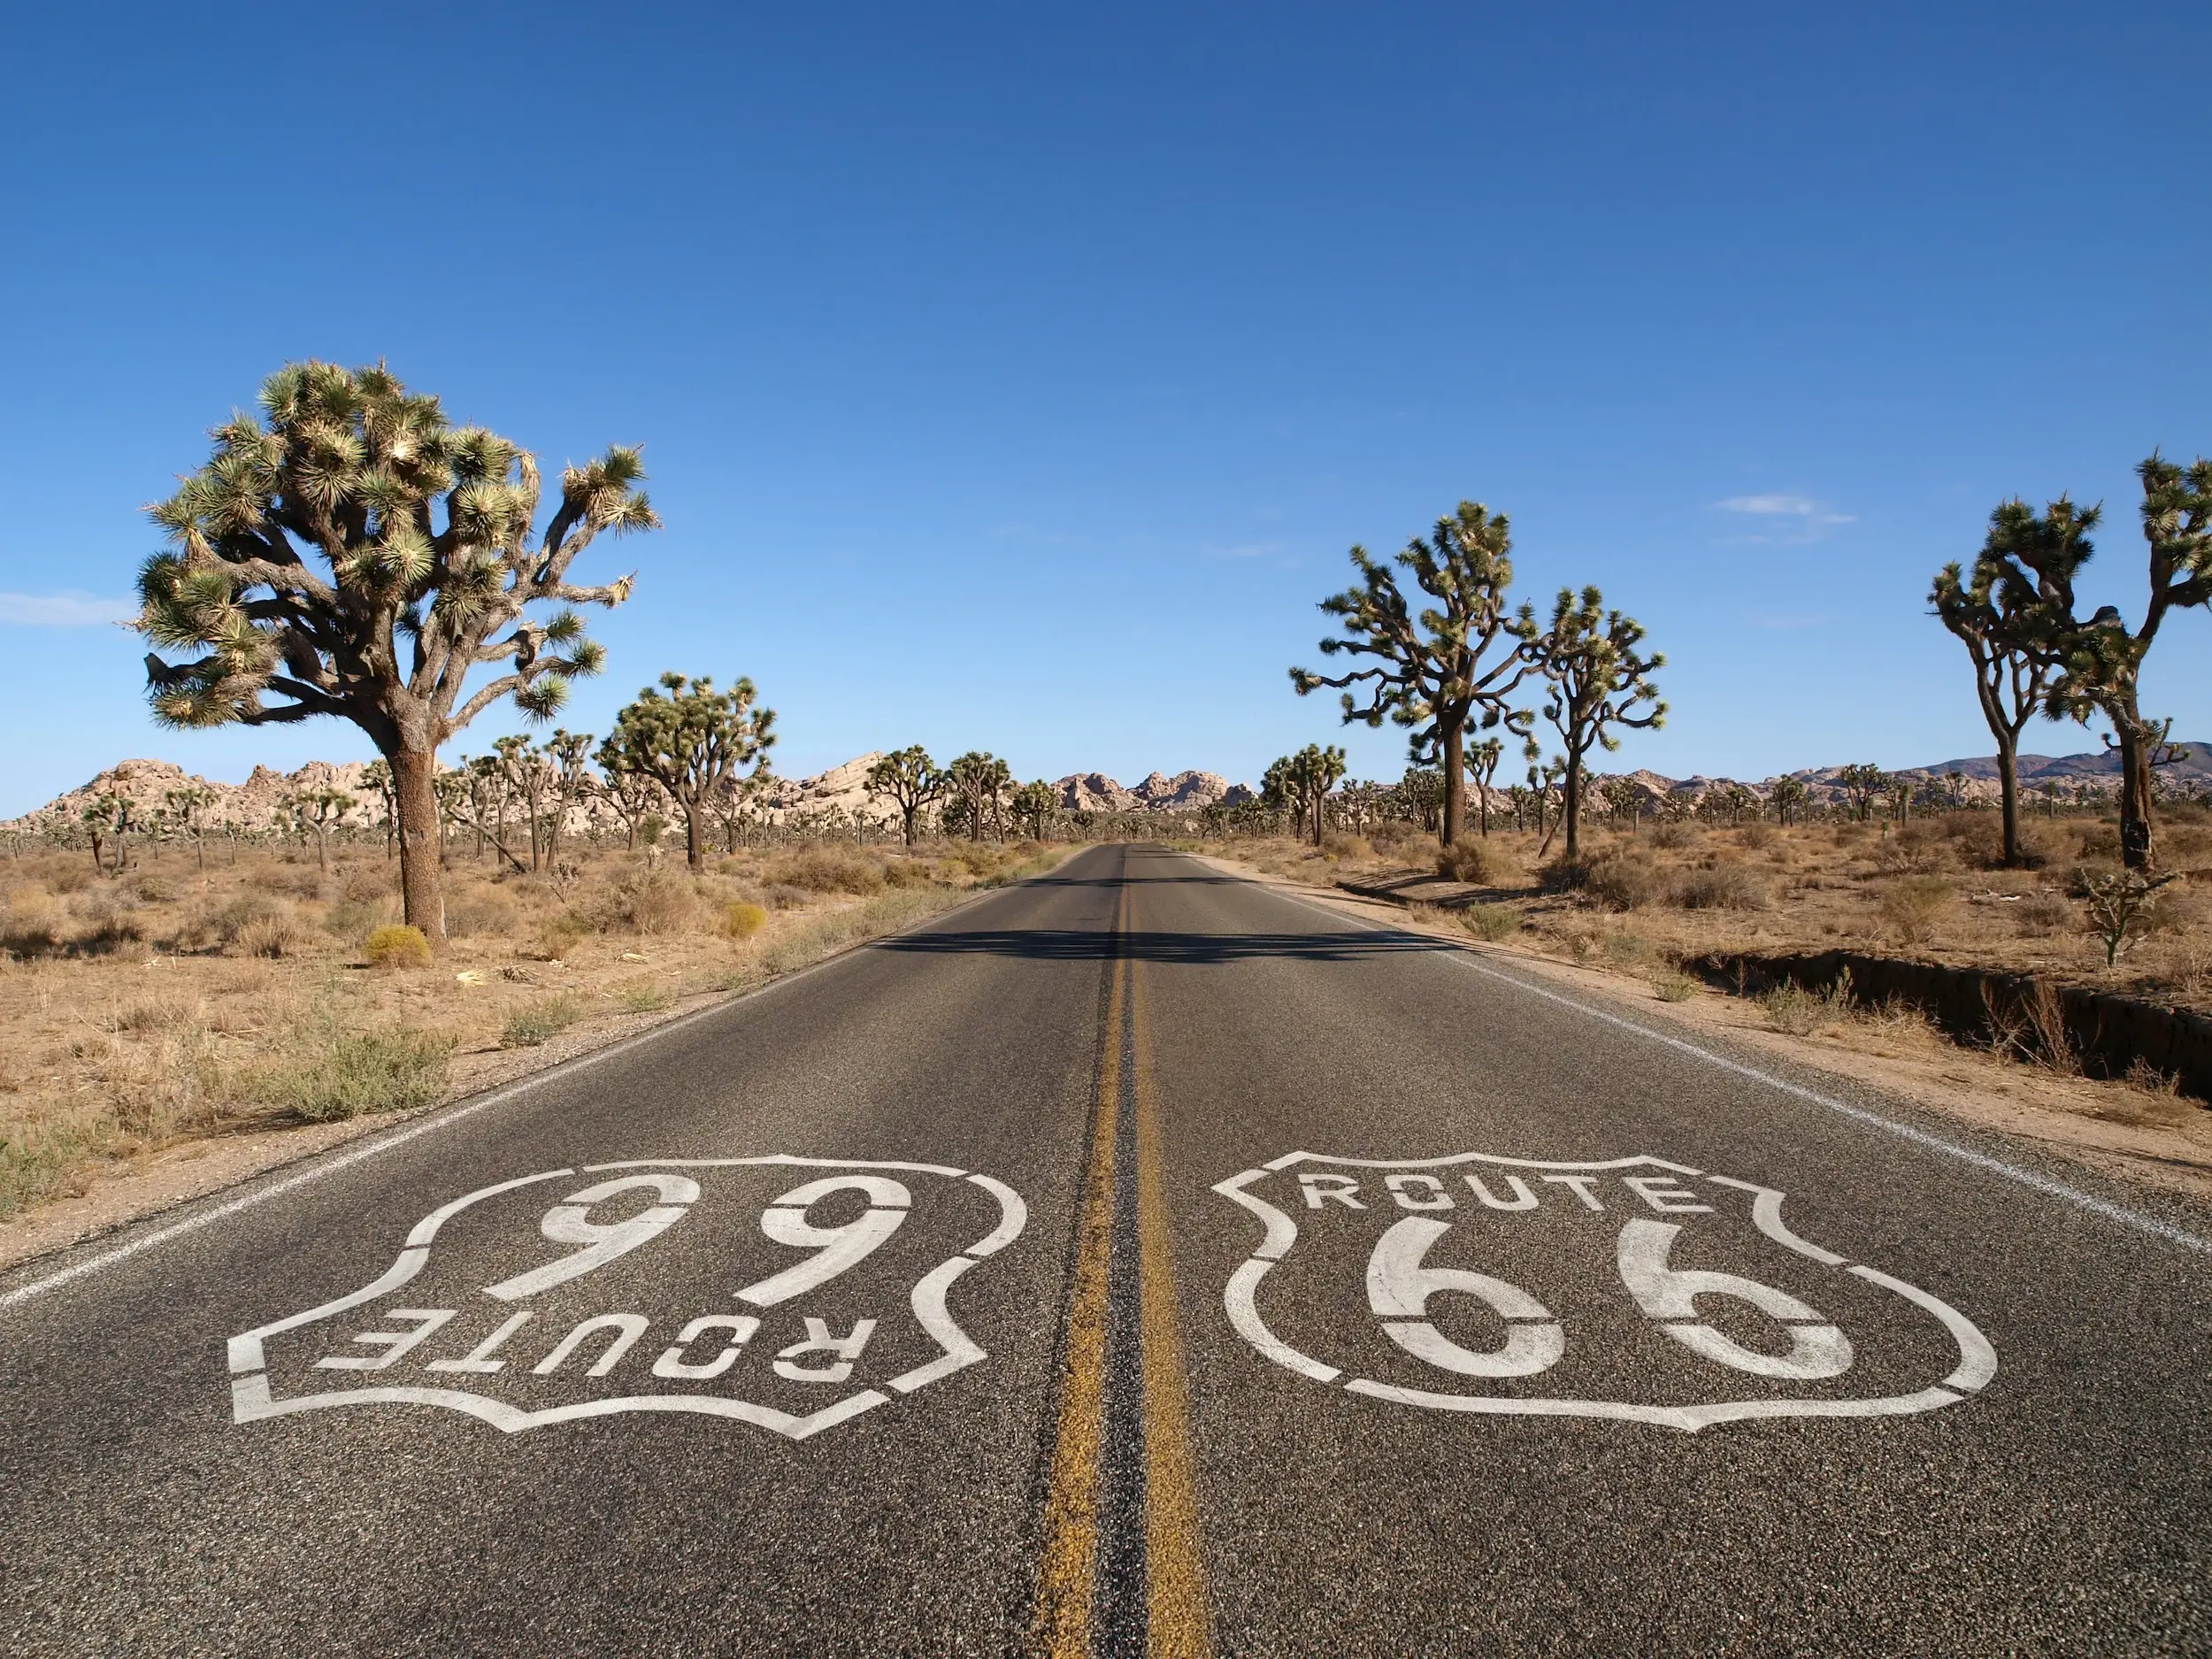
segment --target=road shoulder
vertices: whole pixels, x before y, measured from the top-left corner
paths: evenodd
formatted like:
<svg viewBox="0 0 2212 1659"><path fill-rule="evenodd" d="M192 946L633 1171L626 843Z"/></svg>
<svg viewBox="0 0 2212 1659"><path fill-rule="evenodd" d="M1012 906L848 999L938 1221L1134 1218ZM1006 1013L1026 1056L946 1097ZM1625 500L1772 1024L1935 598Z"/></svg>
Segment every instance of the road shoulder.
<svg viewBox="0 0 2212 1659"><path fill-rule="evenodd" d="M2122 1086L2062 1077L1996 1058L1911 1026L1850 1031L1839 1036L1799 1038L1772 1029L1755 1003L1702 989L1679 1002L1664 1002L1648 984L1602 967L1568 963L1537 951L1475 941L1455 919L1413 911L1395 903L1289 879L1214 854L1191 853L1208 866L1369 922L1427 933L1589 999L1614 1004L1621 1012L1658 1029L1723 1036L1732 1045L1859 1086L1875 1088L1923 1110L2023 1142L2103 1175L2149 1189L2212 1202L2212 1111L2193 1110L2180 1125L2124 1122L2107 1116Z"/></svg>

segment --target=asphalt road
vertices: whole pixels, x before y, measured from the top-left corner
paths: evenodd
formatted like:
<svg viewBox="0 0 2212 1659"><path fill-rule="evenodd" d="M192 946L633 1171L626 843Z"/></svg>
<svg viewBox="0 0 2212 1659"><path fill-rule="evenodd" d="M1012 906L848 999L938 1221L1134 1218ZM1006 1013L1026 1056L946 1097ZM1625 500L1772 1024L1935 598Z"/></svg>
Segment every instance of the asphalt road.
<svg viewBox="0 0 2212 1659"><path fill-rule="evenodd" d="M1502 959L1376 927L1163 851L1111 847L742 1001L0 1279L0 1651L23 1655L2212 1653L2212 1217L2131 1195L1886 1100L1642 1029L1643 1016L1563 994Z"/></svg>

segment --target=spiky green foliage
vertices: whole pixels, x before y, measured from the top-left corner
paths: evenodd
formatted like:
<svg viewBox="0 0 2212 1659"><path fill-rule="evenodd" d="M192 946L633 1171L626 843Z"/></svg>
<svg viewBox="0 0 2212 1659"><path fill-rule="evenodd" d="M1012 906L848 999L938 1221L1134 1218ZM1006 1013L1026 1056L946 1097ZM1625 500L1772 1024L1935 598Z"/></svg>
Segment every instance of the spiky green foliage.
<svg viewBox="0 0 2212 1659"><path fill-rule="evenodd" d="M1845 792L1851 818L1858 821L1871 820L1874 801L1886 795L1890 782L1889 775L1871 763L1855 763L1840 767L1835 777L1835 784Z"/></svg>
<svg viewBox="0 0 2212 1659"><path fill-rule="evenodd" d="M881 756L871 767L864 781L871 795L888 801L900 811L905 845L913 846L917 838L919 816L928 806L942 797L948 786L946 775L937 770L926 748L915 745Z"/></svg>
<svg viewBox="0 0 2212 1659"><path fill-rule="evenodd" d="M666 696L649 687L620 710L602 753L612 752L617 770L651 777L686 815L687 862L695 872L704 867L703 826L713 796L747 766L764 767L766 752L775 742L773 710L755 707L757 691L750 679L740 678L727 692L717 692L710 680L667 672L659 678Z"/></svg>
<svg viewBox="0 0 2212 1659"><path fill-rule="evenodd" d="M1513 649L1488 662L1493 647L1521 638L1508 605L1512 573L1509 521L1479 503L1463 501L1453 514L1439 519L1430 538L1414 537L1393 561L1433 603L1414 612L1394 570L1356 545L1349 550L1360 584L1321 602L1320 610L1340 619L1343 637L1321 641L1324 654L1372 660L1335 677L1294 666L1291 680L1301 695L1323 687L1342 689L1342 718L1379 728L1385 718L1410 729L1414 755L1440 761L1446 787L1440 834L1448 845L1457 837L1464 818L1463 735L1471 719L1480 730L1502 725L1525 736L1529 717L1507 706L1528 668ZM1362 687L1364 703L1353 695L1352 687Z"/></svg>
<svg viewBox="0 0 2212 1659"><path fill-rule="evenodd" d="M1558 594L1549 626L1538 632L1531 608L1522 611L1523 656L1547 681L1541 714L1559 735L1565 856L1578 856L1585 761L1592 748L1617 750L1620 730L1662 727L1667 710L1650 675L1664 665L1664 656L1640 650L1647 631L1633 618L1605 607L1601 589L1592 584L1578 594L1563 588Z"/></svg>
<svg viewBox="0 0 2212 1659"><path fill-rule="evenodd" d="M1058 808L1057 795L1051 784L1041 779L1022 786L1015 791L1009 803L1010 814L1022 832L1031 840L1042 840Z"/></svg>
<svg viewBox="0 0 2212 1659"><path fill-rule="evenodd" d="M964 833L977 841L987 833L1002 837L1004 805L1012 789L1012 775L1007 763L987 752L972 751L955 758L944 771L944 788L949 800L945 813L947 833Z"/></svg>
<svg viewBox="0 0 2212 1659"><path fill-rule="evenodd" d="M181 662L147 659L155 717L175 726L290 722L323 713L356 720L388 753L403 746L411 726L433 748L495 701L510 695L533 718L548 718L562 704L569 679L597 672L601 657L570 605L620 603L631 581L582 588L566 580L572 561L597 535L656 527L637 449L619 447L562 477L560 501L542 534L533 534L541 493L535 458L511 441L482 428L452 426L435 396L411 394L382 365L356 371L312 361L287 365L262 387L263 419L240 413L213 430L212 458L149 512L171 543L141 570L139 632ZM460 702L471 670L501 664L501 676ZM564 607L541 619L531 607Z"/></svg>
<svg viewBox="0 0 2212 1659"><path fill-rule="evenodd" d="M1310 744L1294 755L1279 757L1269 766L1262 780L1263 800L1275 809L1293 811L1300 832L1310 834L1315 845L1319 846L1324 831L1326 797L1346 773L1346 753L1340 747Z"/></svg>

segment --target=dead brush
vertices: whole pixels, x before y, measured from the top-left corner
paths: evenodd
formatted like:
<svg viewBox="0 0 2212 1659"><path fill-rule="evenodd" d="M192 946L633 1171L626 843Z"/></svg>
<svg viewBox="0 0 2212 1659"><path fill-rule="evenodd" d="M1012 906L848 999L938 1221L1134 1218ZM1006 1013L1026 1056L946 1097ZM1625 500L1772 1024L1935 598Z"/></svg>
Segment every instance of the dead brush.
<svg viewBox="0 0 2212 1659"><path fill-rule="evenodd" d="M2038 977L2023 991L2003 995L1984 981L1981 995L1990 1050L1998 1056L2042 1067L2062 1076L2079 1076L2082 1071L2081 1059L2068 1023L2062 997L2057 987Z"/></svg>
<svg viewBox="0 0 2212 1659"><path fill-rule="evenodd" d="M1848 1022L1853 1013L1851 975L1847 968L1823 991L1813 991L1789 979L1753 997L1775 1029L1792 1035L1809 1036L1825 1029Z"/></svg>

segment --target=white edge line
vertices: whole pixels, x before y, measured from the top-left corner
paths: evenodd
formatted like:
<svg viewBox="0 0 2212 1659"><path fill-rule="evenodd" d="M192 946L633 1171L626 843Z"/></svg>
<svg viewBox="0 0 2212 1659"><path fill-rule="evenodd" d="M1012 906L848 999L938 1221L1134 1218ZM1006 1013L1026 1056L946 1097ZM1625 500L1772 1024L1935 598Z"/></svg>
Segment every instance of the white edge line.
<svg viewBox="0 0 2212 1659"><path fill-rule="evenodd" d="M754 1001L824 970L884 940L916 931L1026 884L1025 880L995 887L918 921L898 933L879 935L802 969L498 1088L474 1100L438 1110L409 1125L368 1137L365 1144L316 1163L296 1175L269 1184L0 1294L0 1313L161 1244L190 1233L434 1132L446 1128L531 1089L566 1079L720 1011Z"/></svg>
<svg viewBox="0 0 2212 1659"><path fill-rule="evenodd" d="M1486 965L1472 950L1453 941L1436 938L1439 949L1476 973L1701 1060L1718 1068L1935 1151L2118 1224L2199 1254L2212 1255L2212 1240L2155 1217L2101 1198L2074 1187L1864 1108L1858 1107L1736 1061L1691 1042ZM1338 910L1249 877L1239 877L1255 887L1339 922L1377 933L1408 932Z"/></svg>

